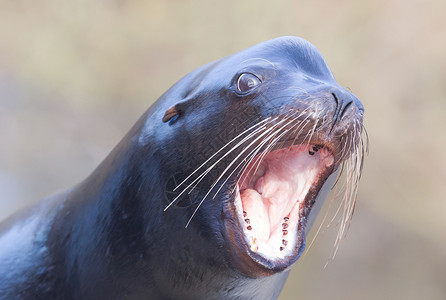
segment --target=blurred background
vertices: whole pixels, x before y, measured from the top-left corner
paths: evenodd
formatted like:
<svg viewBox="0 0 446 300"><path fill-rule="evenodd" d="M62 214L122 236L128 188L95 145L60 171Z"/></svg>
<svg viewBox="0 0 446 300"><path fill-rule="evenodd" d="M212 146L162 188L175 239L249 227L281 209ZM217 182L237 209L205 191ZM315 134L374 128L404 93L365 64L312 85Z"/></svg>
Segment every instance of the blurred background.
<svg viewBox="0 0 446 300"><path fill-rule="evenodd" d="M185 74L204 64L265 40L284 35L301 36L313 43L322 53L340 84L348 88L362 100L366 109L366 125L370 140L370 153L366 160L355 213L349 232L334 260L329 260L337 231L337 226L323 227L312 247L296 264L279 299L446 299L446 115L446 0L304 1L279 0L275 1L164 1L85 0L69 1L46 0L34 1L0 1L0 220L16 210L58 190L67 188L79 182L93 170L154 100Z"/></svg>

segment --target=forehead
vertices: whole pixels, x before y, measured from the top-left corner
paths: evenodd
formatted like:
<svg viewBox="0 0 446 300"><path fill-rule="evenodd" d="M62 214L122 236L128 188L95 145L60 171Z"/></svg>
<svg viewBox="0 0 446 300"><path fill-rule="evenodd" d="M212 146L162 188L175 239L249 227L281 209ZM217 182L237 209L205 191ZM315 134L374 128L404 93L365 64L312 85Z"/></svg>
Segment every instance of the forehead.
<svg viewBox="0 0 446 300"><path fill-rule="evenodd" d="M224 72L225 70L229 72L235 72L243 68L252 67L273 68L290 72L300 72L310 76L322 79L333 79L332 73L319 51L310 43L302 39L294 37L283 37L261 43L232 55L222 60L216 67L217 71Z"/></svg>
<svg viewBox="0 0 446 300"><path fill-rule="evenodd" d="M328 82L335 85L335 80L325 61L317 49L310 43L302 39L295 37L281 37L261 43L231 55L207 64L195 70L184 77L168 90L161 98L163 98L162 106L164 110L175 104L178 101L191 98L197 93L219 91L230 86L238 74L245 71L255 73L260 70L264 75L269 71L276 75L299 78L312 79L319 82Z"/></svg>

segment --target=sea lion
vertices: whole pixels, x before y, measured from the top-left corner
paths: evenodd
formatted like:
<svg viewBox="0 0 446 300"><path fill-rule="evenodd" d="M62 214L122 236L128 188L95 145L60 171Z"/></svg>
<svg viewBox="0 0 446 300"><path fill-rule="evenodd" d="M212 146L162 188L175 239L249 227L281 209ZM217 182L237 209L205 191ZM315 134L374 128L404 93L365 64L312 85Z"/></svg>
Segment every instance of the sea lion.
<svg viewBox="0 0 446 300"><path fill-rule="evenodd" d="M348 195L354 194L361 167L364 149L362 137L363 106L355 96L338 85L319 51L308 42L296 37L283 37L264 42L235 54L200 67L176 83L150 107L122 140L89 177L73 188L44 200L30 209L9 218L0 225L0 299L274 299L278 297L291 267L301 254L305 245L305 237L319 209L343 166L347 172ZM346 202L346 220L351 216L355 196Z"/></svg>

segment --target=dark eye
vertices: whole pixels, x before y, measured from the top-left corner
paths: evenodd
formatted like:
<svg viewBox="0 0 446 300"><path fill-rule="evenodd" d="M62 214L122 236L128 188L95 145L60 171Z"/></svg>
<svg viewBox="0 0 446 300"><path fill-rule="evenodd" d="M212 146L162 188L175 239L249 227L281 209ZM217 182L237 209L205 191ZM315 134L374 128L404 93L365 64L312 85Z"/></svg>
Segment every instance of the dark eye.
<svg viewBox="0 0 446 300"><path fill-rule="evenodd" d="M247 92L252 89L259 85L261 82L259 78L252 74L248 73L244 73L239 76L239 77L237 81L237 88L241 93Z"/></svg>

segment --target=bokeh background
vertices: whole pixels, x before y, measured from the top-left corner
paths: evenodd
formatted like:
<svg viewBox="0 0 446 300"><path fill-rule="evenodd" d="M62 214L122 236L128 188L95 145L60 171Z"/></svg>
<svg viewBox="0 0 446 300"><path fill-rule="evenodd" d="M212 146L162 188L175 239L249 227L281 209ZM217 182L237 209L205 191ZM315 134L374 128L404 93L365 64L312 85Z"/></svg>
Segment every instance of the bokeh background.
<svg viewBox="0 0 446 300"><path fill-rule="evenodd" d="M297 35L305 38L317 46L326 59L339 83L348 88L362 100L366 109L366 123L370 140L370 153L366 160L355 214L348 234L334 260L329 260L337 231L337 226L323 227L311 249L295 266L280 299L446 299L446 71L446 0L307 1L235 1L173 1L78 0L74 1L42 0L0 0L0 219L58 190L69 187L85 178L99 163L145 110L170 86L184 75L199 66L262 41L282 35Z"/></svg>

